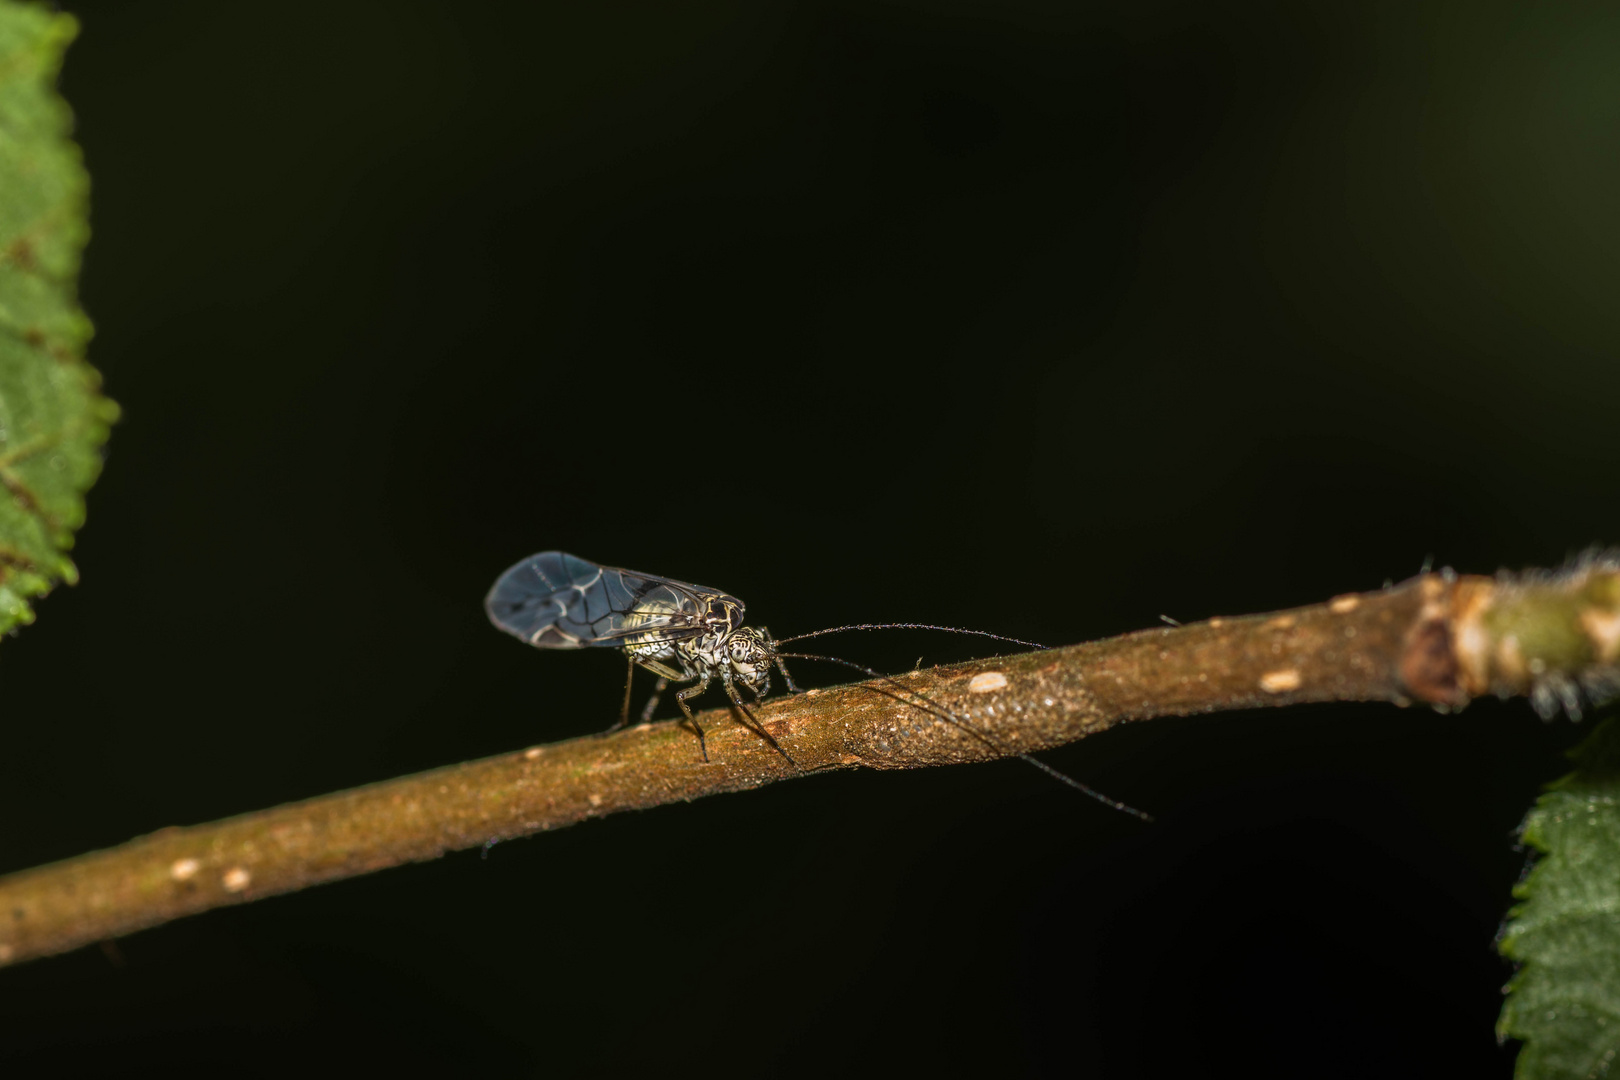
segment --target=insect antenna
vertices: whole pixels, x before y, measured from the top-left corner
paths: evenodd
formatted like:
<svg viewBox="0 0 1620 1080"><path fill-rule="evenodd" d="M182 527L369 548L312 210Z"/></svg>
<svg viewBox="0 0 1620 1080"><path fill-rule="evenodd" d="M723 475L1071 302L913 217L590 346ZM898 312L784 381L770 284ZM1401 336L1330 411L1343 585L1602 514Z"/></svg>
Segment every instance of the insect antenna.
<svg viewBox="0 0 1620 1080"><path fill-rule="evenodd" d="M930 624L904 623L889 623L887 624L855 624L825 629L778 639L776 644L783 644L850 630L903 629L920 629L944 631L964 635L982 637L1026 646L1044 651L1050 647L1024 640L977 630Z"/></svg>
<svg viewBox="0 0 1620 1080"><path fill-rule="evenodd" d="M1014 754L951 712L915 694L892 677L860 664L833 656L793 652L776 654L795 659L806 659L835 663L855 670L895 688L891 690L880 686L870 686L866 688L949 723L1003 756ZM1019 752L1017 757L1063 783L1112 808L1151 823L1154 819L1151 815L1105 795L1028 754ZM799 639L815 635L798 635ZM917 624L894 624L911 626Z"/></svg>

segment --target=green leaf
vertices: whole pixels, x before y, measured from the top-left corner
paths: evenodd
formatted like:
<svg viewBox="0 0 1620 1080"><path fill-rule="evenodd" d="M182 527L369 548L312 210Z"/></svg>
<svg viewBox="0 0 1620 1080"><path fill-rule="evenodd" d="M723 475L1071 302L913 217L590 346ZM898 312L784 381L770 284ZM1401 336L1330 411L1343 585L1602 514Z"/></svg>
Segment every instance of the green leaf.
<svg viewBox="0 0 1620 1080"><path fill-rule="evenodd" d="M77 21L39 5L0 0L0 633L34 620L28 599L44 595L59 581L75 582L78 573L66 554L85 515L83 496L101 470L101 449L118 407L99 393L99 375L83 358L93 328L76 301L80 256L88 237L88 179L78 147L71 141L72 114L54 88L65 48L77 32Z"/></svg>
<svg viewBox="0 0 1620 1080"><path fill-rule="evenodd" d="M1516 1075L1531 1080L1608 1076L1620 1050L1620 716L1605 721L1573 754L1578 770L1551 785L1525 820L1522 839L1544 854L1514 892L1522 902L1514 908L1498 942L1502 955L1523 965L1508 984L1508 996L1498 1026L1499 1037L1523 1040Z"/></svg>

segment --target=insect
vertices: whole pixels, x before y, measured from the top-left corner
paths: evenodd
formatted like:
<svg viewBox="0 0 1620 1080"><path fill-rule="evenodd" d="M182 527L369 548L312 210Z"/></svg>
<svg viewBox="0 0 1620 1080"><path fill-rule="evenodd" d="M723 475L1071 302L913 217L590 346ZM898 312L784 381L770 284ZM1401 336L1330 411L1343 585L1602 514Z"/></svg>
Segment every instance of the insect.
<svg viewBox="0 0 1620 1080"><path fill-rule="evenodd" d="M743 626L745 606L738 598L711 588L597 564L559 551L535 553L502 573L486 598L485 609L495 626L539 648L618 647L626 652L629 664L623 707L614 731L628 724L631 683L636 665L658 674L660 678L641 716L649 721L670 681L697 683L675 694L688 726L697 734L704 761L708 761L704 733L686 700L704 692L718 673L729 698L762 737L785 757L789 756L755 720L738 690L744 686L758 703L769 693L771 666L778 667L790 691L798 691L766 628Z"/></svg>
<svg viewBox="0 0 1620 1080"><path fill-rule="evenodd" d="M900 684L874 670L837 657L779 651L781 643L855 629L922 629L950 631L1044 649L1035 643L974 630L915 623L862 624L832 628L775 641L766 628L743 626L745 606L740 599L712 588L598 564L563 552L547 551L527 557L502 572L485 599L485 610L494 626L538 648L615 647L624 650L629 664L620 719L608 732L627 726L634 670L638 665L660 676L640 719L649 722L669 682L695 682L675 695L687 725L698 737L703 760L708 761L704 732L687 701L708 689L716 675L750 728L797 769L797 763L757 721L738 688L746 688L757 704L770 692L772 666L779 670L790 692L799 692L783 660L794 657L835 663L852 668L902 691ZM879 686L873 689L953 724L999 753L1008 752L952 712ZM1151 821L1148 815L1105 796L1025 753L1021 759L1108 805Z"/></svg>

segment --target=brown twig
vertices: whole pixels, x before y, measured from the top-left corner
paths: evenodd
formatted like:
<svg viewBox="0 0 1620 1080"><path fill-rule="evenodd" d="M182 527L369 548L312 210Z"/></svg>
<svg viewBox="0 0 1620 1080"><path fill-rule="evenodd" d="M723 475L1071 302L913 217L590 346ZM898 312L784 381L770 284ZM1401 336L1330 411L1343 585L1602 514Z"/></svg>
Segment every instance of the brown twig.
<svg viewBox="0 0 1620 1080"><path fill-rule="evenodd" d="M1395 587L1276 614L1215 619L1043 652L1026 653L773 700L755 711L760 723L806 773L847 767L906 768L976 761L1059 746L1129 720L1329 700L1420 702L1457 709L1479 694L1532 694L1533 700L1577 709L1582 685L1589 694L1613 691L1620 644L1620 560L1592 556L1563 572L1518 580L1428 574ZM204 825L166 829L112 848L0 878L0 964L57 953L192 914L627 810L752 788L800 774L766 742L719 711L703 716L711 761L702 763L691 735L672 723L645 724L608 737L583 738L440 769Z"/></svg>

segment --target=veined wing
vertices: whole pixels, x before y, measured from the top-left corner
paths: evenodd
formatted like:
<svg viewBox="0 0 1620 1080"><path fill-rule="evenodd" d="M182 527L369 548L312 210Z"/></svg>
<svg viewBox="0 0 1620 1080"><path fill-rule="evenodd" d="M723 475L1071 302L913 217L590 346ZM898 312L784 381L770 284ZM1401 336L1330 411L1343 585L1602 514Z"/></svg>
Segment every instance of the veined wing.
<svg viewBox="0 0 1620 1080"><path fill-rule="evenodd" d="M545 648L579 648L593 646L617 646L675 641L697 636L705 632L705 617L717 601L734 605L740 622L742 603L713 589L616 568L605 567L565 553L552 551L535 554L513 565L499 577L485 600L486 611L494 626L535 646Z"/></svg>

